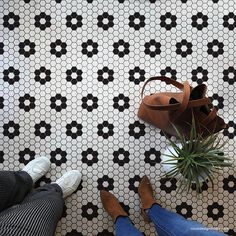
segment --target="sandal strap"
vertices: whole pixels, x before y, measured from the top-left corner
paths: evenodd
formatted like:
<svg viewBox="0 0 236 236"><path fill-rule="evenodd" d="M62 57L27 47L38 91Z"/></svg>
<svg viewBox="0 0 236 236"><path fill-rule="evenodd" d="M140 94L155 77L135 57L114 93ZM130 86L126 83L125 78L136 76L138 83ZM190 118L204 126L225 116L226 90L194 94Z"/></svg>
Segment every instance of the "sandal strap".
<svg viewBox="0 0 236 236"><path fill-rule="evenodd" d="M174 121L176 119L187 109L190 97L191 89L190 85L189 85L188 81L185 81L183 84L184 88L183 89L183 97L182 102L181 102L179 107L174 113L173 115L172 113L171 120Z"/></svg>
<svg viewBox="0 0 236 236"><path fill-rule="evenodd" d="M170 111L174 111L176 110L180 107L181 103L170 104L166 105L152 105L147 103L144 97L143 102L143 104L147 106L151 109L154 110L158 110L162 111L166 110ZM211 100L208 98L201 98L203 99L191 100L188 103L188 104L187 108L191 108L198 107L205 105L211 104Z"/></svg>
<svg viewBox="0 0 236 236"><path fill-rule="evenodd" d="M211 100L208 98L204 98L193 100L189 100L190 96L191 88L188 82L184 82L184 84L180 83L173 79L163 76L158 76L156 77L152 77L150 78L145 82L141 91L141 98L143 99L143 103L151 109L156 110L161 110L176 111L176 114L172 116L177 118L180 115L188 108L199 107L205 105L211 104ZM182 103L178 103L165 105L152 105L147 103L143 97L145 88L148 83L155 80L158 80L166 82L167 84L171 84L180 89L184 91L183 99Z"/></svg>
<svg viewBox="0 0 236 236"><path fill-rule="evenodd" d="M208 107L210 108L212 104L212 102L210 98L204 97L204 98L192 100L189 101L188 108L200 107L206 105L210 106Z"/></svg>
<svg viewBox="0 0 236 236"><path fill-rule="evenodd" d="M159 80L168 83L166 84L171 84L180 89L181 90L185 89L184 88L184 85L181 83L180 83L173 79L163 76L155 76L157 77L152 77L150 78L146 81L145 82L141 91L141 98L143 98L145 88L148 83L155 80Z"/></svg>
<svg viewBox="0 0 236 236"><path fill-rule="evenodd" d="M204 126L206 126L211 122L217 117L217 110L214 106L213 108L209 114L202 122Z"/></svg>

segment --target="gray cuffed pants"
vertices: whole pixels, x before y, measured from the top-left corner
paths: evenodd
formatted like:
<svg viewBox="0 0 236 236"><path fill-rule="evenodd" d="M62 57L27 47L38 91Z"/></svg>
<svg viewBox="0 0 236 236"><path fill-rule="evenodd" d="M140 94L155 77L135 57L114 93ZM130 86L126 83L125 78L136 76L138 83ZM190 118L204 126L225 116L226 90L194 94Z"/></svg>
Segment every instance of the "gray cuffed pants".
<svg viewBox="0 0 236 236"><path fill-rule="evenodd" d="M31 177L26 172L22 171L15 172L13 171L0 171L0 236L53 236L58 222L62 215L64 203L61 188L56 184L47 184L30 192L32 188L33 184Z"/></svg>

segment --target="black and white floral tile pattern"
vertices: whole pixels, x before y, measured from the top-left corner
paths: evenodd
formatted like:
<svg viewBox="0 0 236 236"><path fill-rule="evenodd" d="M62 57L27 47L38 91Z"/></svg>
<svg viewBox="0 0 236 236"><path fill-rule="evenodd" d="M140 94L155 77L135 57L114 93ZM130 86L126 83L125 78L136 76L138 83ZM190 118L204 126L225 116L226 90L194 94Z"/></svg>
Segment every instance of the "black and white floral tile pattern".
<svg viewBox="0 0 236 236"><path fill-rule="evenodd" d="M223 133L230 156L234 157L235 151L236 122L235 118L236 54L236 5L234 0L165 0L79 0L1 0L0 5L0 89L0 168L6 170L19 170L31 160L40 155L46 155L52 162L51 170L37 185L41 185L55 180L69 169L80 169L83 174L83 180L76 193L67 199L63 217L58 225L56 235L79 236L104 236L113 235L113 223L102 208L99 196L99 189L108 189L117 196L138 228L150 236L157 235L152 225L145 224L140 215L140 204L137 192L137 185L141 177L145 174L149 176L156 189L156 196L163 206L212 227L218 227L230 235L236 235L236 177L234 168L227 169L215 177L215 188L206 183L202 187L202 198L198 199L194 191L188 195L176 193L177 181L162 178L161 155L166 146L166 139L159 130L139 120L136 116L140 101L140 90L146 78L155 75L165 75L181 81L189 80L195 85L203 83L208 85L208 93L221 116L225 119L229 126ZM149 87L151 92L170 89L170 85L152 83Z"/></svg>

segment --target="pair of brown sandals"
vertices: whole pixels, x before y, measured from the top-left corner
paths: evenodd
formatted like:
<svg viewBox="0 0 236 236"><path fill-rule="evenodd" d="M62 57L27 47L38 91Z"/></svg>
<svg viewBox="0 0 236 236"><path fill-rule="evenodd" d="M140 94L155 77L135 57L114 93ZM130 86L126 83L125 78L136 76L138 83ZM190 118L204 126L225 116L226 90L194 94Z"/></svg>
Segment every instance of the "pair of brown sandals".
<svg viewBox="0 0 236 236"><path fill-rule="evenodd" d="M141 208L142 216L145 218L143 219L147 222L151 222L147 215L146 210L151 208L153 204L157 204L159 205L155 199L154 194L154 192L150 181L148 177L144 176L141 180L139 184L138 191L140 198L142 207ZM107 191L101 189L100 194L101 200L104 208L108 214L112 217L114 223L118 217L121 216L128 216L127 212L124 210L119 201L113 194Z"/></svg>
<svg viewBox="0 0 236 236"><path fill-rule="evenodd" d="M150 78L145 82L141 92L142 101L138 113L139 118L161 129L166 134L170 136L178 136L176 129L182 132L187 138L190 133L193 116L194 118L198 133L205 137L218 132L228 127L224 120L217 115L217 109L213 105L211 99L206 96L207 87L204 83L193 88L190 85L187 80L182 84L173 79L166 77L161 76ZM155 80L158 80L175 86L182 91L180 92L162 92L153 94L143 97L145 88L148 83Z"/></svg>

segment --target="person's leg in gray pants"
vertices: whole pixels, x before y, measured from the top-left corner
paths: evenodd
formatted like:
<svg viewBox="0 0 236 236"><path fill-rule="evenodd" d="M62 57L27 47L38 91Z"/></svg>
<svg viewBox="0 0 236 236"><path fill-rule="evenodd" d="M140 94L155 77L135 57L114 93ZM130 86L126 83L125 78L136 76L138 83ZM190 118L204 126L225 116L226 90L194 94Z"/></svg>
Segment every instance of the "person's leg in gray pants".
<svg viewBox="0 0 236 236"><path fill-rule="evenodd" d="M64 202L61 188L56 184L47 184L32 191L33 181L28 173L21 171L16 172L10 171L0 171L0 236L39 236L53 236L58 222L62 215Z"/></svg>

